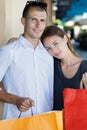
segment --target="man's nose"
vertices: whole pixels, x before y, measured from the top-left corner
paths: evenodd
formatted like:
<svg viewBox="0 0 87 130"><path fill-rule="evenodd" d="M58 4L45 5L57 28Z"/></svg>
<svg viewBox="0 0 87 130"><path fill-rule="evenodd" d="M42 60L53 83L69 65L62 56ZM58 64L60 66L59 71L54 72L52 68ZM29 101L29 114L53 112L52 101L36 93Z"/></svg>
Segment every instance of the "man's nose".
<svg viewBox="0 0 87 130"><path fill-rule="evenodd" d="M36 24L38 28L39 27L41 26L41 21L37 20Z"/></svg>

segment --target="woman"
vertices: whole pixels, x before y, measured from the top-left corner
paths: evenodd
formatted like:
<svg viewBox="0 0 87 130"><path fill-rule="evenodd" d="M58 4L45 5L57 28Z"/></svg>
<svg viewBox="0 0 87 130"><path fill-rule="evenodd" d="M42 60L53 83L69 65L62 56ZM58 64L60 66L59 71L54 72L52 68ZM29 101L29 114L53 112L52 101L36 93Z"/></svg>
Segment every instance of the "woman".
<svg viewBox="0 0 87 130"><path fill-rule="evenodd" d="M85 88L87 88L87 61L82 58L76 54L72 46L70 39L66 33L63 30L56 26L50 25L52 26L49 26L45 29L41 38L41 40L43 43L48 52L54 57L54 110L59 110L63 109L63 89L66 88L74 88L79 89L80 87L80 82L82 79L82 82Z"/></svg>

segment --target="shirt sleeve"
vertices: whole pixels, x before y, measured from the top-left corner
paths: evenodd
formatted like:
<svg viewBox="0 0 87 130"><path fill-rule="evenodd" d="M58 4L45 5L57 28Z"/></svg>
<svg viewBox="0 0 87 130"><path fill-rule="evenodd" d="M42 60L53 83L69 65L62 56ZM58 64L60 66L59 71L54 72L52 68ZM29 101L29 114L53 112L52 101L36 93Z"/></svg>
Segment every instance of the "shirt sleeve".
<svg viewBox="0 0 87 130"><path fill-rule="evenodd" d="M10 48L5 46L1 48L0 49L0 80L1 82L7 70L11 63L12 59L12 52Z"/></svg>

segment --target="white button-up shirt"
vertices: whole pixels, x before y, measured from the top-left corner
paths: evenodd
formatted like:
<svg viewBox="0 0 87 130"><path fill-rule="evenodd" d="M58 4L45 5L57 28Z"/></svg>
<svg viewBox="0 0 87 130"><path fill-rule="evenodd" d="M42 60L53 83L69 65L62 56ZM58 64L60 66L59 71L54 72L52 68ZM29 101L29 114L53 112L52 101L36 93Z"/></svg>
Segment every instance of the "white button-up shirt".
<svg viewBox="0 0 87 130"><path fill-rule="evenodd" d="M0 81L2 81L4 85L6 91L22 97L28 97L32 98L35 102L35 106L33 108L33 113L36 114L42 113L44 112L51 111L53 107L53 59L48 53L45 49L40 41L39 40L38 46L34 49L31 43L30 43L22 36L20 36L18 40L10 44L0 48ZM3 119L17 118L20 112L15 105L5 103L4 110L4 114ZM29 109L28 111L24 112L22 112L21 116L27 116L31 115L31 110Z"/></svg>

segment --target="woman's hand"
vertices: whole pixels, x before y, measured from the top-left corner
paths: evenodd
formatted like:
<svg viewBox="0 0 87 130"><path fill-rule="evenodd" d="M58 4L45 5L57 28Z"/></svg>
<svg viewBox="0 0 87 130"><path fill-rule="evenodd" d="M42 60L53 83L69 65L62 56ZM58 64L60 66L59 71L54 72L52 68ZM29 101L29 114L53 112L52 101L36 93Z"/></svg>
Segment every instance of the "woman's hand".
<svg viewBox="0 0 87 130"><path fill-rule="evenodd" d="M19 39L15 37L12 38L7 41L7 45L8 44L17 40Z"/></svg>
<svg viewBox="0 0 87 130"><path fill-rule="evenodd" d="M82 76L82 82L85 88L87 88L87 72L85 72Z"/></svg>

